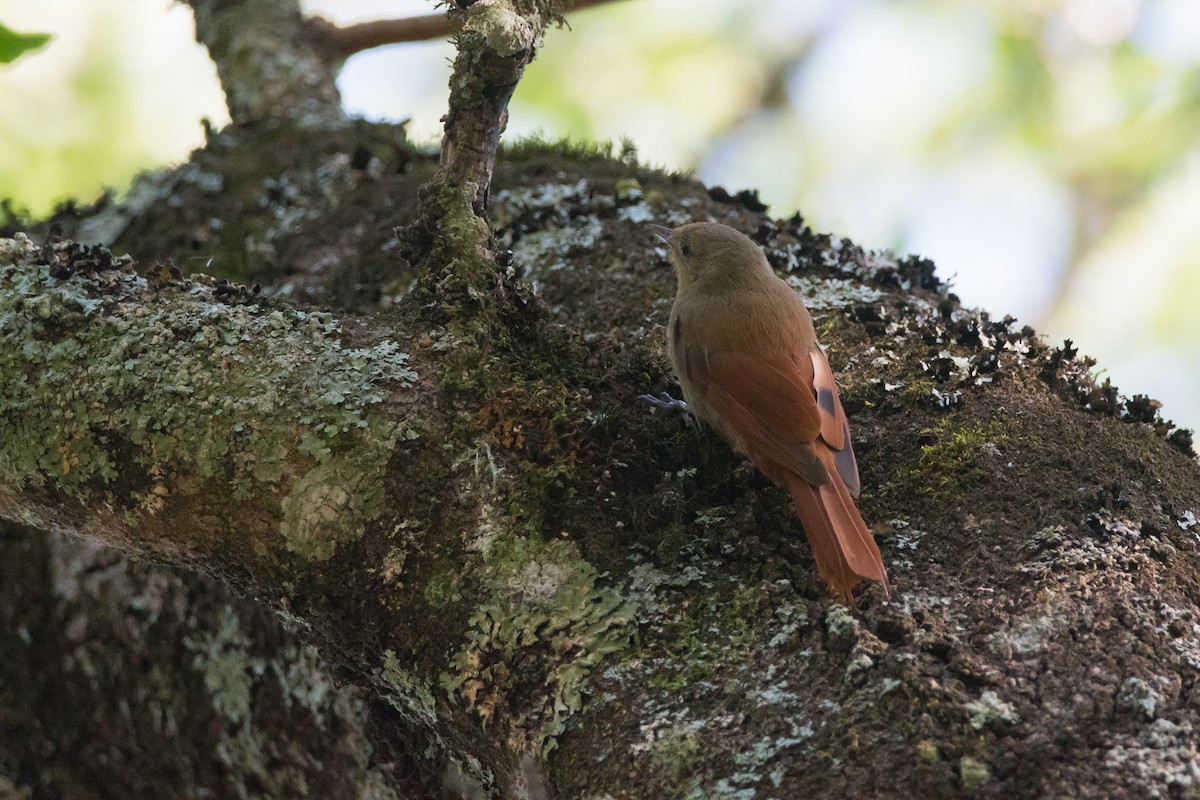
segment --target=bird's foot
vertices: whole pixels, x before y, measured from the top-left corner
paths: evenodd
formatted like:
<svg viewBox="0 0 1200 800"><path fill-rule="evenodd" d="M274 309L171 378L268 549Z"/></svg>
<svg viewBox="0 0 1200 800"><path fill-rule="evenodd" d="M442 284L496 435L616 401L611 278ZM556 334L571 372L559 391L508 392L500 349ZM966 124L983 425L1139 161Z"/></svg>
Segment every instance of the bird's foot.
<svg viewBox="0 0 1200 800"><path fill-rule="evenodd" d="M638 395L638 399L666 411L679 411L687 427L692 428L696 426L695 419L690 413L690 409L685 401L673 398L666 392L660 392L657 397L647 394Z"/></svg>

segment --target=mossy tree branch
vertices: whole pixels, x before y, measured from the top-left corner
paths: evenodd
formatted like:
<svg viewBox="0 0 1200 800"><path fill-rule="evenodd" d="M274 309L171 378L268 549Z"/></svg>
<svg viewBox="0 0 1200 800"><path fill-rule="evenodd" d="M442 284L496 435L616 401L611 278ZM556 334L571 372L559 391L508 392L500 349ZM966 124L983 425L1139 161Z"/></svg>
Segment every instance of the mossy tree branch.
<svg viewBox="0 0 1200 800"><path fill-rule="evenodd" d="M547 24L560 18L561 3L547 0L497 0L470 4L464 10L452 9L450 13L456 18L458 55L451 80L451 91L442 147L442 166L447 179L465 190L474 192L471 209L478 216L485 216L497 148L508 118L508 103L526 67L533 59Z"/></svg>
<svg viewBox="0 0 1200 800"><path fill-rule="evenodd" d="M355 319L302 311L262 299L254 290L157 266L141 277L102 248L55 241L39 248L20 236L0 242L0 370L6 390L0 397L0 519L85 537L153 561L202 569L270 602L318 638L329 651L347 654L342 663L398 710L410 732L423 731L426 777L453 763L475 783L494 785L507 794L519 776L512 753L493 749L476 717L437 688L447 674L456 676L448 644L470 639L467 607L442 593L403 590L407 584L450 585L445 572L470 580L476 592L501 591L493 566L469 567L457 537L457 514L440 502L435 491L460 481L447 461L430 352L393 327L382 333ZM546 738L540 720L528 727L530 749Z"/></svg>
<svg viewBox="0 0 1200 800"><path fill-rule="evenodd" d="M1137 797L1183 785L1195 755L1192 697L1182 682L1196 654L1197 465L1165 442L1152 409L1090 382L1072 351L1052 351L1010 323L958 307L922 261L894 262L729 202L728 195L614 162L570 163L557 155L496 195L496 219L558 319L576 323L598 346L569 373L572 351L500 354L497 368L522 377L475 407L443 392L437 380L455 349L422 326L405 335L401 315L308 322L239 288L153 269L145 280L107 267L103 254L56 246L34 259L27 244L5 244L1 357L6 363L1 421L17 421L0 439L5 486L0 516L109 540L130 551L203 568L268 601L394 709L416 752L436 754L417 773L470 797L481 786L504 798L545 778L553 797L713 797L744 788L768 796L1060 796L1070 788ZM660 331L670 277L635 219L670 221L682 208L695 218L726 219L751 232L810 302L841 378L864 473L864 513L875 525L898 591L890 605L869 594L855 611L825 598L785 497L758 481L720 441L634 402L636 393L668 388ZM389 420L415 428L418 439L397 438L383 470L360 482L335 464L387 433ZM379 351L380 337L402 345L415 378L378 376L360 360ZM337 361L346 360L362 396L339 403ZM287 528L286 496L316 527ZM354 189L380 206L386 185L367 181ZM375 506L360 535L343 522Z"/></svg>
<svg viewBox="0 0 1200 800"><path fill-rule="evenodd" d="M497 329L495 301L510 294L493 251L488 202L497 149L508 119L508 103L527 65L532 61L548 23L561 20L562 0L493 0L453 5L449 12L458 50L450 83L449 109L445 119L439 172L421 192L421 214L406 235L408 257L422 265L428 288L447 305L438 313L451 319L472 318L466 326L457 326L459 338L482 345Z"/></svg>

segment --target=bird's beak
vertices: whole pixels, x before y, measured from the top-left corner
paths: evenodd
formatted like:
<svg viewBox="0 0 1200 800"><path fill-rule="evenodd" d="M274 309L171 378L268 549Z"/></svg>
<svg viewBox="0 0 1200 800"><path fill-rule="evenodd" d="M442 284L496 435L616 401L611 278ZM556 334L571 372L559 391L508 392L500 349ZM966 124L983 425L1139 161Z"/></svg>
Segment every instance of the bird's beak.
<svg viewBox="0 0 1200 800"><path fill-rule="evenodd" d="M653 231L658 238L665 242L669 242L669 239L672 229L658 224L647 223L646 226Z"/></svg>

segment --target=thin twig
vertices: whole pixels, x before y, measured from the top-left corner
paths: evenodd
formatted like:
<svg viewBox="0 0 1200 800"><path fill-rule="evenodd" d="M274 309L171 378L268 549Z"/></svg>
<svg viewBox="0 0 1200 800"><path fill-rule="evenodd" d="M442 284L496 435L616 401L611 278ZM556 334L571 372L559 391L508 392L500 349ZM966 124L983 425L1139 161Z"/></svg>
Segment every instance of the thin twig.
<svg viewBox="0 0 1200 800"><path fill-rule="evenodd" d="M330 33L334 45L343 57L372 48L390 44L425 41L447 37L454 31L450 19L445 13L390 20L380 20L334 28Z"/></svg>
<svg viewBox="0 0 1200 800"><path fill-rule="evenodd" d="M391 44L427 41L447 37L456 31L449 16L444 14L434 14L390 20L379 20L339 27L332 27L328 32L332 47L344 58L367 49ZM572 11L608 3L615 0L576 0L572 5Z"/></svg>

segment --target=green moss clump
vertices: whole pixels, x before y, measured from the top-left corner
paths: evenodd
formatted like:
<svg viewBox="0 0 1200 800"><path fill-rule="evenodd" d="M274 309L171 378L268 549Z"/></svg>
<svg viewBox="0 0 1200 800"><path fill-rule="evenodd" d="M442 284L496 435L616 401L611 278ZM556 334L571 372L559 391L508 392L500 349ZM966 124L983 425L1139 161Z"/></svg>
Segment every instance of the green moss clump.
<svg viewBox="0 0 1200 800"><path fill-rule="evenodd" d="M1007 438L999 422L962 424L956 417L949 417L940 421L936 426L924 433L933 437L933 442L922 447L920 459L922 470L928 479L928 491L932 493L950 492L964 480L979 480L988 474L986 449L989 445L993 447Z"/></svg>
<svg viewBox="0 0 1200 800"><path fill-rule="evenodd" d="M981 423L973 421L966 422L958 413L941 419L934 427L922 430L922 436L927 442L921 448L916 464L898 471L895 478L881 489L881 494L899 497L920 497L932 503L944 503L960 495L964 487L985 481L991 473L990 462L1008 436L1000 421Z"/></svg>
<svg viewBox="0 0 1200 800"><path fill-rule="evenodd" d="M662 782L662 790L675 796L683 796L694 782L694 778L704 758L701 742L696 730L688 726L679 725L669 728L652 743L650 754L650 761L654 768L658 780Z"/></svg>
<svg viewBox="0 0 1200 800"><path fill-rule="evenodd" d="M990 779L990 772L986 765L971 756L964 755L960 760L959 769L964 789L969 792L976 792L981 790Z"/></svg>
<svg viewBox="0 0 1200 800"><path fill-rule="evenodd" d="M510 161L516 161L548 157L559 157L570 162L619 159L630 166L636 166L636 147L630 139L621 139L619 146L610 141L573 140L567 136L551 140L535 134L510 142L502 142L497 156Z"/></svg>

